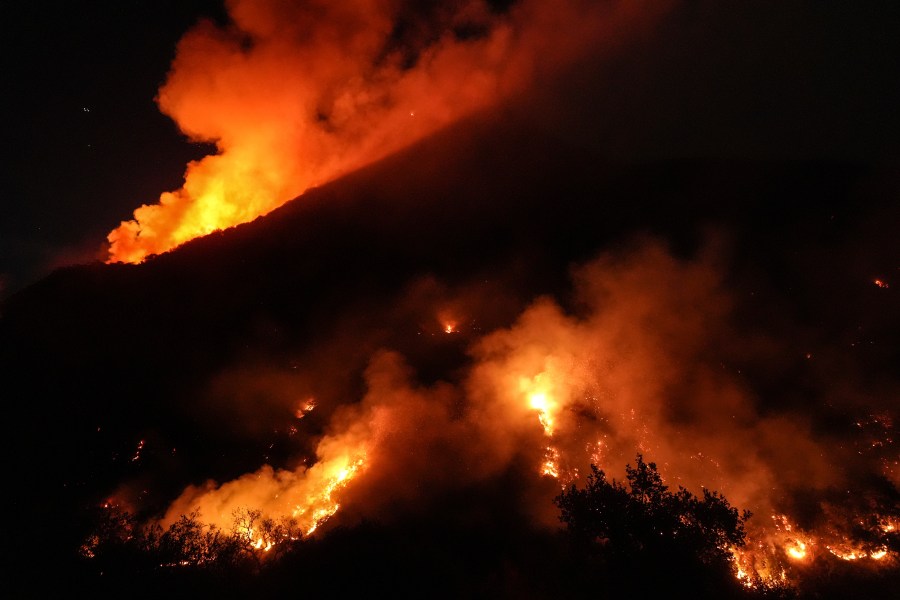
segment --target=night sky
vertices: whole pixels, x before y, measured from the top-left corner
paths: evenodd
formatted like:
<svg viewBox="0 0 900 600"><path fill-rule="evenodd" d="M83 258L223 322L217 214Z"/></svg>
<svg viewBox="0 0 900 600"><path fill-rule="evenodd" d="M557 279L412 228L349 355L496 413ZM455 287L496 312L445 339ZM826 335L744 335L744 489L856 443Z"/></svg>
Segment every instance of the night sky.
<svg viewBox="0 0 900 600"><path fill-rule="evenodd" d="M102 2L53 5L16 2L4 7L3 32L6 116L3 140L5 160L0 241L0 272L4 281L3 296L62 264L105 258L105 234L134 207L181 183L185 163L209 150L186 143L170 119L161 115L153 101L158 87L163 82L180 36L201 17L220 17L223 10L220 2L186 1Z"/></svg>
<svg viewBox="0 0 900 600"><path fill-rule="evenodd" d="M587 64L575 75L533 98L547 119L539 125L601 147L613 157L664 158L690 157L825 158L895 162L900 147L898 10L893 3L745 2L728 8L713 2L690 3L677 8L624 54L600 64ZM216 1L138 2L95 2L54 7L16 1L3 9L5 158L0 243L0 270L4 296L60 265L106 257L105 235L140 204L154 201L160 192L178 187L187 161L207 154L212 147L188 143L153 103L158 86L164 81L178 38L202 16L224 21L223 7Z"/></svg>

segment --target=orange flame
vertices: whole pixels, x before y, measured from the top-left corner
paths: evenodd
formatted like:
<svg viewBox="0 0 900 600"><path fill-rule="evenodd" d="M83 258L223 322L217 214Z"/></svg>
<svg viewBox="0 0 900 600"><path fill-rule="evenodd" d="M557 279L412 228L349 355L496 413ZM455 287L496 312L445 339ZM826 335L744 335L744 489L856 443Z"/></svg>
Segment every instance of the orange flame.
<svg viewBox="0 0 900 600"><path fill-rule="evenodd" d="M421 48L421 67L403 68L403 51L388 52L397 8L390 3L373 0L319 4L316 13L269 0L237 0L227 4L233 24L224 30L203 22L182 38L172 69L157 98L161 110L176 120L182 131L194 140L215 142L218 153L187 165L183 188L161 194L158 203L139 207L132 218L109 233L110 262L140 262L150 255L165 252L193 238L250 221L269 212L309 189L397 150L470 112L498 99L499 74L510 57L511 39L504 27L496 27L488 38L459 42L442 35L431 47Z"/></svg>
<svg viewBox="0 0 900 600"><path fill-rule="evenodd" d="M273 0L234 0L226 4L232 22L222 29L204 21L186 34L179 43L172 68L156 99L160 107L192 141L214 142L218 153L187 165L183 187L161 194L157 203L143 205L109 234L109 262L139 263L151 255L166 252L194 238L247 222L266 214L309 189L394 152L471 113L501 101L529 85L534 73L564 65L608 38L609 46L622 38L622 31L636 30L664 7L622 5L615 10L585 7L583 3L530 0L505 15L496 15L481 2L462 3L449 22L484 31L484 36L456 37L447 21L442 21L426 43L419 41L397 48L394 23L403 18L404 3L369 0L338 2L288 3ZM414 66L409 66L409 56L417 57Z"/></svg>
<svg viewBox="0 0 900 600"><path fill-rule="evenodd" d="M479 479L504 470L522 450L532 459L535 486L546 490L548 476L563 485L580 477L574 466L624 464L636 447L650 447L666 481L690 489L721 489L734 504L760 515L748 523L748 545L732 549L736 577L744 585L781 584L821 560L880 561L879 565L895 564L896 554L884 540L854 541L846 528L827 526L808 532L789 516L776 511L778 491L792 480L833 482L834 449L793 419L759 414L751 397L720 368L709 369L698 357L715 356L703 335L724 318L718 282L709 265L681 262L654 245L619 265L602 258L581 270L586 311L574 317L546 297L533 302L512 325L484 336L470 350L474 363L459 385L445 383L425 391L415 387L410 370L396 353L375 356L365 373L369 391L361 402L334 413L328 432L316 449L317 462L307 469L275 470L268 466L230 482L187 490L169 511L174 518L200 508L203 519L224 522L236 506L260 507L269 515L295 516L305 534L312 534L337 513L357 515L378 511L378 497L419 498L419 481L436 472ZM868 516L867 525L872 535L894 533L899 526L894 513ZM876 414L871 421L886 431L892 414ZM668 302L693 308L667 316ZM668 413L676 401L684 411L674 422ZM302 401L297 417L311 410L311 401ZM804 466L793 474L783 468L799 462Z"/></svg>
<svg viewBox="0 0 900 600"><path fill-rule="evenodd" d="M787 554L794 559L801 560L807 558L807 546L804 542L800 541L796 541L789 545L786 549Z"/></svg>
<svg viewBox="0 0 900 600"><path fill-rule="evenodd" d="M319 446L320 461L308 469L302 468L295 471L274 470L267 465L255 472L218 486L211 482L202 487L190 487L170 506L163 523L173 522L181 515L198 510L203 520L210 525L227 528L236 512L248 508L260 508L268 518L295 518L302 531L309 535L338 511L340 506L336 496L355 477L365 469L366 453L363 446L348 444L347 440L327 438ZM254 542L258 548L262 548L262 537Z"/></svg>

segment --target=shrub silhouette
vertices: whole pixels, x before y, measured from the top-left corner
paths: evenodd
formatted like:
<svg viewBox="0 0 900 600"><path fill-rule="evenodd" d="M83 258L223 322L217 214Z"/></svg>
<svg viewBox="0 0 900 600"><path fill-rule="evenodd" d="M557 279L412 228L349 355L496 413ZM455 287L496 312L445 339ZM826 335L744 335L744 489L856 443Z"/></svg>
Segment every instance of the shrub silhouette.
<svg viewBox="0 0 900 600"><path fill-rule="evenodd" d="M585 486L580 489L573 485L554 499L560 510L560 520L566 524L577 553L608 587L646 594L659 592L690 583L692 594L713 596L723 593L741 593L733 576L731 549L745 544L744 522L751 516L749 511L739 512L721 494L704 489L701 498L681 487L674 493L664 484L655 464L645 462L638 453L635 467L626 466L627 486L609 478L593 464Z"/></svg>

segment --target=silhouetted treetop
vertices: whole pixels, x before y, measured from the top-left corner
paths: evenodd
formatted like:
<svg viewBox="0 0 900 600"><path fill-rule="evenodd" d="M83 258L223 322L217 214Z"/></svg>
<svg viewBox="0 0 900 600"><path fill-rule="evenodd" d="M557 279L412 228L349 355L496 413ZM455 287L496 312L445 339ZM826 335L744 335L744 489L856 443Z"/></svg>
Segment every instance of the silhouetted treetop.
<svg viewBox="0 0 900 600"><path fill-rule="evenodd" d="M638 453L635 466L626 466L627 485L608 479L603 471L592 465L585 487L580 489L574 485L554 499L561 511L560 518L582 548L603 552L609 556L626 557L660 555L672 557L690 557L706 565L728 563L731 558L730 548L742 546L745 542L744 522L750 517L749 511L739 512L721 494L704 489L701 498L681 487L674 493L664 484L654 462L646 463Z"/></svg>

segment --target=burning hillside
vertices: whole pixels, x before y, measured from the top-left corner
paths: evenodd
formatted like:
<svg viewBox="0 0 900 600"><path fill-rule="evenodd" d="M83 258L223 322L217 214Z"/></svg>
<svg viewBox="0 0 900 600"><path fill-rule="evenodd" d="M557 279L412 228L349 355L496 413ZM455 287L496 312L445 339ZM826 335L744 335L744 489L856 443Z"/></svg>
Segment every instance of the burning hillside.
<svg viewBox="0 0 900 600"><path fill-rule="evenodd" d="M169 77L157 96L161 110L172 117L192 140L216 143L218 153L188 165L183 188L162 194L157 205L144 205L110 234L110 261L137 262L199 236L256 219L310 188L385 156L481 108L504 101L533 83L540 74L556 70L582 56L615 46L650 23L662 7L659 3L614 3L603 7L579 1L556 3L526 1L502 12L481 1L452 2L417 11L411 3L363 0L337 5L327 2L292 3L239 0L228 3L231 21L226 28L203 22L181 40Z"/></svg>
<svg viewBox="0 0 900 600"><path fill-rule="evenodd" d="M758 516L749 523L748 548L734 550L736 576L748 585L779 584L804 576L804 563L826 557L896 568L897 485L896 432L890 413L858 415L872 426L846 422L842 432L817 432L817 418L780 409L760 398L739 365L757 358L744 355L755 345L778 344L777 340L752 340L733 323L736 300L725 287L713 253L685 262L653 242L622 256L603 256L575 271L574 308L567 311L551 298L537 299L507 327L466 337L467 367L453 380L423 386L400 353L379 351L366 360L362 401L336 406L310 461L291 468L266 466L228 482L188 487L165 512L164 526L196 510L204 522L226 530L237 512L250 507L273 519L294 518L307 536L340 511L352 519L393 520L422 500L423 486L429 494L498 477L518 461L531 465L531 474L520 473L524 507L536 527L554 527L553 495L582 479L591 463L615 474L636 449L657 461L665 480L691 490L715 489ZM895 489L888 493L858 487L861 471ZM435 306L429 334L449 336ZM486 298L478 298L464 312L477 315ZM298 419L306 415L309 400L298 404ZM852 498L835 498L836 490L845 490ZM247 373L229 381L239 387Z"/></svg>
<svg viewBox="0 0 900 600"><path fill-rule="evenodd" d="M348 572L360 574L359 591L404 579L403 593L444 578L447 595L580 596L599 584L616 593L647 564L675 577L683 562L662 563L646 548L700 548L713 557L709 591L837 593L853 585L878 592L900 569L900 467L897 442L900 331L897 308L897 171L888 167L840 161L617 160L592 137L548 126L543 110L552 96L556 116L587 102L583 68L615 65L614 56L639 47L669 13L657 4L569 2L451 3L417 13L407 2L302 3L234 0L225 26L202 22L185 36L157 102L192 139L216 142L218 153L188 166L183 189L165 193L111 233L109 262L62 269L3 303L0 355L13 401L27 413L10 437L17 457L13 475L34 488L17 498L28 573L57 563L71 585L158 579L177 587L180 575L238 555L272 577L255 580L261 586L328 590ZM606 501L579 550L563 534L583 489ZM99 505L102 528L85 516ZM715 580L724 563L728 584Z"/></svg>

